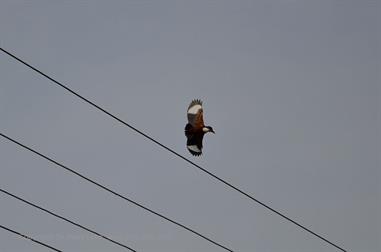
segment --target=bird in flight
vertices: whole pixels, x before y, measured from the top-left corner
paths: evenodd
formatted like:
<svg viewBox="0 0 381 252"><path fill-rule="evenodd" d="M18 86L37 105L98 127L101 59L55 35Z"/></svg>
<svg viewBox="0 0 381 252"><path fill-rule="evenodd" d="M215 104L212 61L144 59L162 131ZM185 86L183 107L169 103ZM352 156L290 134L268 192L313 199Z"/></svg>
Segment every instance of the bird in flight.
<svg viewBox="0 0 381 252"><path fill-rule="evenodd" d="M215 133L212 127L204 125L203 116L203 112L202 101L198 99L194 99L190 104L187 110L187 114L188 122L185 127L185 134L187 138L187 148L192 155L197 156L202 155L202 149L203 145L202 143L204 134L208 132Z"/></svg>

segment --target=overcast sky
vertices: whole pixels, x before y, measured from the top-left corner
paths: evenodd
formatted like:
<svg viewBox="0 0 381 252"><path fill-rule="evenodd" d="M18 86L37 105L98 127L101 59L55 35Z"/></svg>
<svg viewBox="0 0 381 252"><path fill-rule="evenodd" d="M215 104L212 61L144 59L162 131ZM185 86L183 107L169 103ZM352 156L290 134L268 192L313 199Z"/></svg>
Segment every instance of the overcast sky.
<svg viewBox="0 0 381 252"><path fill-rule="evenodd" d="M380 37L380 5L376 6L376 1L307 1L303 0L249 1L153 1L21 1L1 0L0 5L0 46L20 57L169 147L349 251L374 252L381 250L380 127ZM0 51L0 131L131 198L146 206L188 226L238 252L331 252L338 250L218 182L172 154L108 117ZM216 252L222 249L164 220L109 194L0 137L0 187L124 243L139 251L183 252L187 251ZM65 251L80 252L124 251L119 247L0 193L0 223ZM204 121L215 129L216 135L206 135L204 139L204 155L195 158L186 150L183 130L186 122L186 108L194 97L204 100ZM0 252L46 251L50 250L0 229Z"/></svg>

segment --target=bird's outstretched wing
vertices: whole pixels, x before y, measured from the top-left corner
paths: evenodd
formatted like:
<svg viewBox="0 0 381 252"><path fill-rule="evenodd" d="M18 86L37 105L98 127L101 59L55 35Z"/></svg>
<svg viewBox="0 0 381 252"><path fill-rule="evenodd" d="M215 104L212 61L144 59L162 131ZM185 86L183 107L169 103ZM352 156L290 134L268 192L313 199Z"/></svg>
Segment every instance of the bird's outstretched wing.
<svg viewBox="0 0 381 252"><path fill-rule="evenodd" d="M204 127L203 114L202 101L197 99L191 102L188 108L187 113L188 122L196 129L200 129Z"/></svg>
<svg viewBox="0 0 381 252"><path fill-rule="evenodd" d="M201 133L194 133L196 134L189 133L191 134L187 134L187 148L192 155L197 156L201 155L202 154L202 150L203 144L202 146L203 136L205 134Z"/></svg>

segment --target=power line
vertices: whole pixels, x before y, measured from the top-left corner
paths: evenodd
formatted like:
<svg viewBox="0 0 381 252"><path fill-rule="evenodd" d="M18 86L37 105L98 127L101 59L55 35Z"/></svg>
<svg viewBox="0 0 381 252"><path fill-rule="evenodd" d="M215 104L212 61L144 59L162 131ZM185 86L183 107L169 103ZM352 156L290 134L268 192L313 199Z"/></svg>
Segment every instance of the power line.
<svg viewBox="0 0 381 252"><path fill-rule="evenodd" d="M53 82L92 106L119 122L133 130L158 145L175 155L197 168L230 188L238 192L249 199L257 203L283 218L299 227L320 239L342 251L346 252L346 250L320 235L310 229L278 211L247 193L225 180L190 160L182 155L163 144L119 118L113 114L104 109L71 89L65 85L54 79L11 53L0 47L0 50L31 69L50 80Z"/></svg>
<svg viewBox="0 0 381 252"><path fill-rule="evenodd" d="M115 244L124 248L128 249L128 250L136 252L137 251L125 245L97 232L90 229L82 225L70 220L42 207L30 202L5 190L0 188L0 192L4 192L3 193L27 204L45 212L58 218L74 225L89 232L98 236Z"/></svg>
<svg viewBox="0 0 381 252"><path fill-rule="evenodd" d="M139 207L147 211L168 221L182 228L187 230L200 237L228 251L233 252L234 251L204 235L184 225L149 208L113 190L78 172L39 152L21 143L2 133L0 133L0 137L1 136L31 152L47 160L77 176L91 183L112 194Z"/></svg>
<svg viewBox="0 0 381 252"><path fill-rule="evenodd" d="M63 251L51 246L37 240L28 236L11 229L0 224L0 228L1 228L10 232L18 235L24 238L31 240L31 241L41 245L55 251L59 252L63 252Z"/></svg>

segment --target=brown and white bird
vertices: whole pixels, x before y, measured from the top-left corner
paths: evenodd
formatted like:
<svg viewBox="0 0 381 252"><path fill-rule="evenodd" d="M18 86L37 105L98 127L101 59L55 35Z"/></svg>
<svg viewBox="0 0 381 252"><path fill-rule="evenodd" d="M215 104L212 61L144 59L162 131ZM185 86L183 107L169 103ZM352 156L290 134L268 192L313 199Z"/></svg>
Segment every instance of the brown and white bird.
<svg viewBox="0 0 381 252"><path fill-rule="evenodd" d="M192 155L198 156L202 154L202 149L203 145L202 143L204 134L208 132L215 133L212 127L204 125L203 116L203 112L202 101L198 99L194 99L190 104L188 108L187 113L188 122L185 127L185 134L187 138L187 148Z"/></svg>

